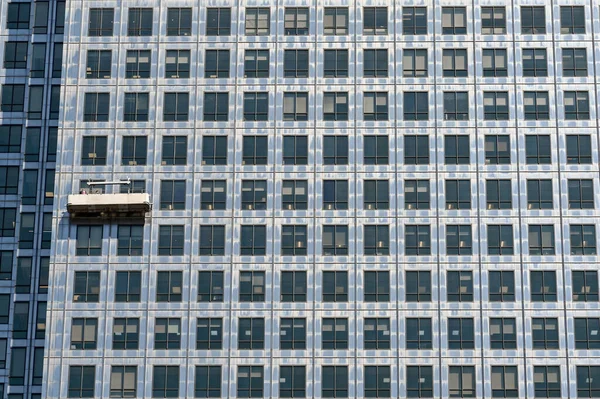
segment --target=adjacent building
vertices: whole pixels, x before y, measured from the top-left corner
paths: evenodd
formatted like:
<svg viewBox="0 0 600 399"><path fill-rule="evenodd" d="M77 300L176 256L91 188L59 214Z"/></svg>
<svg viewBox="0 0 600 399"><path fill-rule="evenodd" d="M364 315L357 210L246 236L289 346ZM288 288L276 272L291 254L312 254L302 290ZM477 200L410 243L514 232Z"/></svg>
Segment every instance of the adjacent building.
<svg viewBox="0 0 600 399"><path fill-rule="evenodd" d="M43 377L44 341L46 330L46 316L54 192L54 176L56 160L56 142L58 133L65 1L2 0L0 4L0 398L20 399L41 398Z"/></svg>
<svg viewBox="0 0 600 399"><path fill-rule="evenodd" d="M600 310L597 257L600 198L597 57L600 52L600 2L595 0L513 1L311 1L67 0L56 183L44 387L46 398L367 397L591 398L600 396Z"/></svg>

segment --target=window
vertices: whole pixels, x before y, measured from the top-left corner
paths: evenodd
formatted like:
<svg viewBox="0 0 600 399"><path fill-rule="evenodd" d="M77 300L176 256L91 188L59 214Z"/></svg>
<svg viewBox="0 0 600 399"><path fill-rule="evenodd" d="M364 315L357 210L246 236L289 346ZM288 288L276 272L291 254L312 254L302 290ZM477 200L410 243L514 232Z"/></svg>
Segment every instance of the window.
<svg viewBox="0 0 600 399"><path fill-rule="evenodd" d="M10 306L11 302L10 299L10 295L6 294L0 294L0 324L8 324L10 315Z"/></svg>
<svg viewBox="0 0 600 399"><path fill-rule="evenodd" d="M107 136L88 136L82 138L82 154L81 165L85 166L92 165L106 165L107 149Z"/></svg>
<svg viewBox="0 0 600 399"><path fill-rule="evenodd" d="M481 25L482 23L481 32L482 34L486 35L506 34L506 12L505 7L481 7Z"/></svg>
<svg viewBox="0 0 600 399"><path fill-rule="evenodd" d="M280 298L281 302L305 302L307 294L307 275L305 271L281 271Z"/></svg>
<svg viewBox="0 0 600 399"><path fill-rule="evenodd" d="M518 377L517 366L492 366L491 369L492 376L491 380L492 390L492 397L507 398L518 398L518 384L517 379Z"/></svg>
<svg viewBox="0 0 600 399"><path fill-rule="evenodd" d="M447 280L446 284L447 292L447 302L473 302L473 275L471 271L447 271Z"/></svg>
<svg viewBox="0 0 600 399"><path fill-rule="evenodd" d="M323 76L326 77L337 78L348 77L348 50L344 49L334 49L332 50L324 50L324 61L323 63L324 67Z"/></svg>
<svg viewBox="0 0 600 399"><path fill-rule="evenodd" d="M222 349L223 331L223 320L220 318L197 318L196 345L196 350L218 350Z"/></svg>
<svg viewBox="0 0 600 399"><path fill-rule="evenodd" d="M306 319L302 318L282 318L280 322L280 349L285 350L295 350L306 349Z"/></svg>
<svg viewBox="0 0 600 399"><path fill-rule="evenodd" d="M591 142L590 135L566 135L566 140L567 164L592 164L591 147Z"/></svg>
<svg viewBox="0 0 600 399"><path fill-rule="evenodd" d="M186 187L186 180L161 180L160 189L160 210L181 210L185 209Z"/></svg>
<svg viewBox="0 0 600 399"><path fill-rule="evenodd" d="M21 151L21 137L22 125L0 125L0 153L17 153Z"/></svg>
<svg viewBox="0 0 600 399"><path fill-rule="evenodd" d="M488 255L514 255L513 233L513 229L512 225L488 225L488 236L487 240L488 246Z"/></svg>
<svg viewBox="0 0 600 399"><path fill-rule="evenodd" d="M530 271L530 279L531 301L540 302L555 302L557 299L556 276L555 271Z"/></svg>
<svg viewBox="0 0 600 399"><path fill-rule="evenodd" d="M390 299L390 288L389 271L364 271L364 284L363 288L364 302L388 302Z"/></svg>
<svg viewBox="0 0 600 399"><path fill-rule="evenodd" d="M283 225L281 235L281 255L294 255L298 256L307 254L307 225Z"/></svg>
<svg viewBox="0 0 600 399"><path fill-rule="evenodd" d="M404 103L403 116L404 120L416 121L425 120L429 120L429 100L427 92L404 92Z"/></svg>
<svg viewBox="0 0 600 399"><path fill-rule="evenodd" d="M405 255L431 255L431 240L430 225L405 225Z"/></svg>
<svg viewBox="0 0 600 399"><path fill-rule="evenodd" d="M11 350L11 355L9 377L9 384L12 385L22 386L25 385L25 367L27 358L26 354L27 350L25 347L12 347ZM79 397L89 397L87 396L76 396ZM73 381L71 378L69 381Z"/></svg>
<svg viewBox="0 0 600 399"><path fill-rule="evenodd" d="M126 63L126 78L131 79L149 78L151 75L151 50L127 50Z"/></svg>
<svg viewBox="0 0 600 399"><path fill-rule="evenodd" d="M589 96L587 91L564 91L564 104L565 120L590 120L589 103Z"/></svg>
<svg viewBox="0 0 600 399"><path fill-rule="evenodd" d="M30 20L30 10L31 4L23 2L8 2L7 25L7 29L29 29Z"/></svg>
<svg viewBox="0 0 600 399"><path fill-rule="evenodd" d="M267 209L267 180L242 180L242 187L241 210L263 210Z"/></svg>
<svg viewBox="0 0 600 399"><path fill-rule="evenodd" d="M388 31L388 11L387 7L363 7L363 35L387 35Z"/></svg>
<svg viewBox="0 0 600 399"><path fill-rule="evenodd" d="M287 210L306 210L308 202L308 182L305 180L284 180L282 183L282 209Z"/></svg>
<svg viewBox="0 0 600 399"><path fill-rule="evenodd" d="M445 77L468 77L467 63L468 64L467 49L444 49L443 52L443 63L442 61L443 75Z"/></svg>
<svg viewBox="0 0 600 399"><path fill-rule="evenodd" d="M279 366L279 398L304 398L306 393L306 373L305 366Z"/></svg>
<svg viewBox="0 0 600 399"><path fill-rule="evenodd" d="M322 298L323 302L348 302L348 272L344 271L323 271L322 290Z"/></svg>
<svg viewBox="0 0 600 399"><path fill-rule="evenodd" d="M323 255L348 255L349 248L348 247L348 225L324 225L323 227L322 246Z"/></svg>
<svg viewBox="0 0 600 399"><path fill-rule="evenodd" d="M1 102L0 111L5 112L23 112L24 108L25 89L25 85L11 84L2 84L2 98ZM86 96L87 99L87 93Z"/></svg>
<svg viewBox="0 0 600 399"><path fill-rule="evenodd" d="M263 389L264 383L263 366L238 366L237 385L237 398L246 398L263 397Z"/></svg>
<svg viewBox="0 0 600 399"><path fill-rule="evenodd" d="M563 76L570 77L583 77L588 76L587 59L587 52L585 48L562 48L562 58Z"/></svg>
<svg viewBox="0 0 600 399"><path fill-rule="evenodd" d="M248 349L253 350L260 349L264 349L265 339L265 319L261 318L241 318L237 321L239 322L238 345L238 349Z"/></svg>
<svg viewBox="0 0 600 399"><path fill-rule="evenodd" d="M112 57L112 50L87 50L87 57L86 78L91 79L106 79L111 77Z"/></svg>
<svg viewBox="0 0 600 399"><path fill-rule="evenodd" d="M427 67L428 63L427 50L423 49L404 49L403 54L403 77L428 77Z"/></svg>
<svg viewBox="0 0 600 399"><path fill-rule="evenodd" d="M534 380L535 398L542 398L561 397L560 366L534 366Z"/></svg>
<svg viewBox="0 0 600 399"><path fill-rule="evenodd" d="M309 7L285 7L284 25L284 29L285 35L309 35Z"/></svg>
<svg viewBox="0 0 600 399"><path fill-rule="evenodd" d="M363 77L388 77L388 49L365 49L363 56Z"/></svg>
<svg viewBox="0 0 600 399"><path fill-rule="evenodd" d="M430 184L429 180L404 180L404 195L405 209L407 210L430 209Z"/></svg>
<svg viewBox="0 0 600 399"><path fill-rule="evenodd" d="M2 166L0 169L0 195L10 195L17 194L18 185L19 181L19 167L15 166Z"/></svg>
<svg viewBox="0 0 600 399"><path fill-rule="evenodd" d="M510 146L510 135L485 135L485 141L484 145L485 151L485 161L487 165L509 164L511 163Z"/></svg>
<svg viewBox="0 0 600 399"><path fill-rule="evenodd" d="M308 92L285 92L283 100L283 121L308 121Z"/></svg>
<svg viewBox="0 0 600 399"><path fill-rule="evenodd" d="M244 61L244 77L249 78L262 78L269 77L269 50L245 50Z"/></svg>
<svg viewBox="0 0 600 399"><path fill-rule="evenodd" d="M61 0L57 2L56 8L55 29L55 33L59 34L63 34L64 32L65 9L65 1Z"/></svg>
<svg viewBox="0 0 600 399"><path fill-rule="evenodd" d="M13 257L14 253L11 251L2 250L0 253L0 280L12 280Z"/></svg>
<svg viewBox="0 0 600 399"><path fill-rule="evenodd" d="M402 7L402 13L403 35L427 35L427 7Z"/></svg>
<svg viewBox="0 0 600 399"><path fill-rule="evenodd" d="M590 302L599 300L599 296L598 271L574 270L572 273L572 283L573 301L580 301L585 302L590 301Z"/></svg>
<svg viewBox="0 0 600 399"><path fill-rule="evenodd" d="M107 122L109 117L110 93L85 93L84 102L84 113L83 120L87 122Z"/></svg>
<svg viewBox="0 0 600 399"><path fill-rule="evenodd" d="M323 119L326 121L348 121L348 92L325 92L323 95Z"/></svg>
<svg viewBox="0 0 600 399"><path fill-rule="evenodd" d="M532 341L533 349L559 349L559 343L558 318L532 318Z"/></svg>
<svg viewBox="0 0 600 399"><path fill-rule="evenodd" d="M521 12L521 34L546 34L545 6L521 6L520 10Z"/></svg>
<svg viewBox="0 0 600 399"><path fill-rule="evenodd" d="M123 120L125 121L144 122L148 121L149 105L149 93L124 93L124 115Z"/></svg>
<svg viewBox="0 0 600 399"><path fill-rule="evenodd" d="M76 252L76 256L97 256L102 254L102 247L103 225L97 225L87 226L85 225L77 225Z"/></svg>
<svg viewBox="0 0 600 399"><path fill-rule="evenodd" d="M348 366L322 366L321 396L324 398L348 398Z"/></svg>
<svg viewBox="0 0 600 399"><path fill-rule="evenodd" d="M526 160L527 164L551 164L551 141L549 135L526 135L525 141L526 145Z"/></svg>
<svg viewBox="0 0 600 399"><path fill-rule="evenodd" d="M465 135L444 135L444 149L445 163L448 165L456 165L469 164L470 160L470 153L469 136Z"/></svg>
<svg viewBox="0 0 600 399"><path fill-rule="evenodd" d="M323 165L348 165L348 136L328 135L323 135L323 146L322 150L323 154Z"/></svg>
<svg viewBox="0 0 600 399"><path fill-rule="evenodd" d="M549 107L548 92L544 91L536 91L534 92L524 92L524 114L525 120L549 120Z"/></svg>
<svg viewBox="0 0 600 399"><path fill-rule="evenodd" d="M389 255L389 225L364 225L364 255L377 255L375 256Z"/></svg>
<svg viewBox="0 0 600 399"><path fill-rule="evenodd" d="M406 271L406 279L405 283L406 291L406 302L431 302L431 273L428 271Z"/></svg>
<svg viewBox="0 0 600 399"><path fill-rule="evenodd" d="M190 36L192 32L192 8L168 8L167 15L167 36Z"/></svg>
<svg viewBox="0 0 600 399"><path fill-rule="evenodd" d="M110 398L129 398L137 396L136 389L137 381L137 366L117 366L113 365L111 368Z"/></svg>
<svg viewBox="0 0 600 399"><path fill-rule="evenodd" d="M445 180L446 202L446 209L450 210L467 209L471 209L471 184L469 180Z"/></svg>
<svg viewBox="0 0 600 399"><path fill-rule="evenodd" d="M31 278L32 272L32 258L26 257L20 257L17 259L16 282L16 293L30 293Z"/></svg>
<svg viewBox="0 0 600 399"><path fill-rule="evenodd" d="M23 69L27 67L28 42L23 42L9 41L5 43L4 64L4 69Z"/></svg>
<svg viewBox="0 0 600 399"><path fill-rule="evenodd" d="M508 92L484 92L484 120L509 120Z"/></svg>
<svg viewBox="0 0 600 399"><path fill-rule="evenodd" d="M201 197L201 204L200 208L203 210L226 210L227 180L202 180Z"/></svg>
<svg viewBox="0 0 600 399"><path fill-rule="evenodd" d="M251 8L247 7L245 10L245 36L262 36L270 34L270 8Z"/></svg>
<svg viewBox="0 0 600 399"><path fill-rule="evenodd" d="M442 7L442 34L447 35L458 35L467 33L466 18L466 7Z"/></svg>
<svg viewBox="0 0 600 399"><path fill-rule="evenodd" d="M594 197L593 180L589 179L568 179L568 193L569 209L594 209Z"/></svg>
<svg viewBox="0 0 600 399"><path fill-rule="evenodd" d="M469 105L468 92L443 92L444 110L444 120L469 120Z"/></svg>
<svg viewBox="0 0 600 399"><path fill-rule="evenodd" d="M475 397L476 390L475 389L475 366L449 366L448 371L449 375L449 379L448 383L449 387L449 397L454 398L456 397L461 398L470 398Z"/></svg>
<svg viewBox="0 0 600 399"><path fill-rule="evenodd" d="M203 117L204 121L228 121L229 105L229 98L228 100L229 93L225 92L221 93L216 93L204 92L204 104Z"/></svg>
<svg viewBox="0 0 600 399"><path fill-rule="evenodd" d="M406 318L406 349L417 349L421 350L432 349L432 320L429 318Z"/></svg>
<svg viewBox="0 0 600 399"><path fill-rule="evenodd" d="M163 121L188 121L189 103L189 93L185 92L168 92L164 94Z"/></svg>
<svg viewBox="0 0 600 399"><path fill-rule="evenodd" d="M512 197L511 180L486 180L486 196L487 208L488 210L511 209L512 207Z"/></svg>
<svg viewBox="0 0 600 399"><path fill-rule="evenodd" d="M448 318L448 348L457 350L462 349L474 349L474 323L472 318Z"/></svg>
<svg viewBox="0 0 600 399"><path fill-rule="evenodd" d="M490 348L493 349L505 350L512 349L517 349L516 330L516 320L513 318L490 318L490 324L489 328L490 334Z"/></svg>
<svg viewBox="0 0 600 399"><path fill-rule="evenodd" d="M383 350L390 349L390 318L364 318L364 349L369 350Z"/></svg>
<svg viewBox="0 0 600 399"><path fill-rule="evenodd" d="M153 12L152 8L129 8L128 25L128 36L152 36Z"/></svg>
<svg viewBox="0 0 600 399"><path fill-rule="evenodd" d="M0 237L14 237L15 233L16 217L16 208L0 208Z"/></svg>
<svg viewBox="0 0 600 399"><path fill-rule="evenodd" d="M240 302L264 302L265 298L265 272L257 272L253 271L251 272L240 272Z"/></svg>
<svg viewBox="0 0 600 399"><path fill-rule="evenodd" d="M266 254L266 226L256 225L241 225L241 238L240 255L246 255L257 256Z"/></svg>
<svg viewBox="0 0 600 399"><path fill-rule="evenodd" d="M323 210L348 210L348 195L349 193L347 180L323 180Z"/></svg>
<svg viewBox="0 0 600 399"><path fill-rule="evenodd" d="M198 302L222 302L224 297L224 273L221 271L199 271L198 288Z"/></svg>
<svg viewBox="0 0 600 399"><path fill-rule="evenodd" d="M225 225L202 225L200 228L200 244L199 255L204 256L221 256L225 254Z"/></svg>
<svg viewBox="0 0 600 399"><path fill-rule="evenodd" d="M117 256L141 256L143 253L143 225L118 225L118 237Z"/></svg>
<svg viewBox="0 0 600 399"><path fill-rule="evenodd" d="M489 287L488 285L489 292L489 302L511 302L515 300L515 294L514 271L489 271Z"/></svg>
<svg viewBox="0 0 600 399"><path fill-rule="evenodd" d="M190 50L167 50L165 60L165 78L180 78L182 79L190 77ZM207 63L205 63L205 74L206 72L206 68L210 65ZM228 57L228 50L227 55Z"/></svg>
<svg viewBox="0 0 600 399"><path fill-rule="evenodd" d="M43 106L44 92L44 86L37 86L29 85L29 99L27 111L27 119L32 120L40 120L42 117Z"/></svg>
<svg viewBox="0 0 600 399"><path fill-rule="evenodd" d="M333 349L348 349L348 318L322 318L322 350Z"/></svg>
<svg viewBox="0 0 600 399"><path fill-rule="evenodd" d="M146 192L145 187L145 180L130 180L130 184L128 185L121 185L120 190L119 188L119 193L144 193Z"/></svg>
<svg viewBox="0 0 600 399"><path fill-rule="evenodd" d="M206 36L229 36L231 29L231 8L218 8L208 7L206 10L207 15L206 24Z"/></svg>
<svg viewBox="0 0 600 399"><path fill-rule="evenodd" d="M574 318L575 338L575 348L578 349L589 350L600 349L600 338L597 333L600 329L600 318Z"/></svg>
<svg viewBox="0 0 600 399"><path fill-rule="evenodd" d="M407 397L412 398L428 398L433 397L433 371L432 366L406 366L406 383Z"/></svg>
<svg viewBox="0 0 600 399"><path fill-rule="evenodd" d="M324 35L348 35L348 7L324 7L324 16L323 25Z"/></svg>
<svg viewBox="0 0 600 399"><path fill-rule="evenodd" d="M245 92L244 95L243 109L244 115L244 121L264 121L268 120L269 101L267 92Z"/></svg>
<svg viewBox="0 0 600 399"><path fill-rule="evenodd" d="M366 165L387 165L389 157L389 137L386 135L365 135L363 138L364 145L363 162Z"/></svg>
<svg viewBox="0 0 600 399"><path fill-rule="evenodd" d="M32 385L35 386L41 386L43 382L44 378L43 372L44 354L44 347L35 347L34 350L33 364L33 368ZM37 398L32 394L33 399L37 399L41 398L41 394Z"/></svg>
<svg viewBox="0 0 600 399"><path fill-rule="evenodd" d="M570 225L570 235L571 255L596 255L597 252L596 247L596 240L595 225Z"/></svg>
<svg viewBox="0 0 600 399"><path fill-rule="evenodd" d="M98 318L72 318L71 341L71 350L79 350L96 349Z"/></svg>
<svg viewBox="0 0 600 399"><path fill-rule="evenodd" d="M284 165L307 165L308 161L308 140L307 136L287 136L287 135L283 137L283 161Z"/></svg>
<svg viewBox="0 0 600 399"><path fill-rule="evenodd" d="M205 70L204 78L229 78L230 74L230 51L225 49L220 49L218 50L206 50L205 55L205 62L204 66ZM259 51L246 50L246 57L250 51L250 55ZM266 52L267 65L268 63L268 51L264 51ZM267 66L267 77L268 75L268 64ZM189 56L188 58L188 65L189 63Z"/></svg>
<svg viewBox="0 0 600 399"><path fill-rule="evenodd" d="M222 380L221 366L196 366L195 369L194 397L199 398L217 398L221 397L221 386L223 379Z"/></svg>
<svg viewBox="0 0 600 399"><path fill-rule="evenodd" d="M47 34L48 29L48 20L49 2L45 1L38 1L35 5L34 16L34 20L33 33Z"/></svg>
<svg viewBox="0 0 600 399"><path fill-rule="evenodd" d="M308 77L309 73L309 54L308 50L290 50L284 50L284 78L301 78Z"/></svg>
<svg viewBox="0 0 600 399"><path fill-rule="evenodd" d="M378 210L389 209L389 184L388 180L364 180L363 185L363 191L364 209L369 210Z"/></svg>
<svg viewBox="0 0 600 399"><path fill-rule="evenodd" d="M152 398L169 398L178 397L179 395L180 373L179 366L164 366L154 365L153 367Z"/></svg>
<svg viewBox="0 0 600 399"><path fill-rule="evenodd" d="M29 302L14 302L14 314L13 319L12 338L14 339L26 339L28 334L29 310Z"/></svg>
<svg viewBox="0 0 600 399"><path fill-rule="evenodd" d="M147 151L147 136L127 136L123 137L122 154L122 160L121 164L124 165L134 166L135 165L146 165Z"/></svg>
<svg viewBox="0 0 600 399"><path fill-rule="evenodd" d="M115 279L115 302L140 302L141 294L141 271L117 271Z"/></svg>
<svg viewBox="0 0 600 399"><path fill-rule="evenodd" d="M548 70L547 53L546 49L539 48L535 49L522 49L523 76L528 77L548 77Z"/></svg>
<svg viewBox="0 0 600 399"><path fill-rule="evenodd" d="M407 165L424 165L429 164L429 136L404 135L404 163Z"/></svg>
<svg viewBox="0 0 600 399"><path fill-rule="evenodd" d="M114 8L91 8L89 16L88 36L113 36L114 14Z"/></svg>
<svg viewBox="0 0 600 399"><path fill-rule="evenodd" d="M584 6L560 6L560 12L561 34L586 34L585 20L586 22L585 10Z"/></svg>
<svg viewBox="0 0 600 399"><path fill-rule="evenodd" d="M529 225L529 255L555 255L554 225Z"/></svg>
<svg viewBox="0 0 600 399"><path fill-rule="evenodd" d="M227 136L203 136L202 141L202 165L227 165Z"/></svg>
<svg viewBox="0 0 600 399"><path fill-rule="evenodd" d="M507 49L483 49L482 56L483 54L483 77L504 77L508 76L507 55Z"/></svg>
<svg viewBox="0 0 600 399"><path fill-rule="evenodd" d="M186 165L187 161L187 136L164 136L162 143L162 153L161 165Z"/></svg>
<svg viewBox="0 0 600 399"><path fill-rule="evenodd" d="M182 298L182 285L183 273L180 271L158 271L157 275L156 302L181 302Z"/></svg>
<svg viewBox="0 0 600 399"><path fill-rule="evenodd" d="M155 318L154 337L154 349L180 349L181 333L181 319L177 318Z"/></svg>
<svg viewBox="0 0 600 399"><path fill-rule="evenodd" d="M95 370L95 366L85 366L73 365L69 367L68 398L93 398L95 395L94 388L96 381Z"/></svg>

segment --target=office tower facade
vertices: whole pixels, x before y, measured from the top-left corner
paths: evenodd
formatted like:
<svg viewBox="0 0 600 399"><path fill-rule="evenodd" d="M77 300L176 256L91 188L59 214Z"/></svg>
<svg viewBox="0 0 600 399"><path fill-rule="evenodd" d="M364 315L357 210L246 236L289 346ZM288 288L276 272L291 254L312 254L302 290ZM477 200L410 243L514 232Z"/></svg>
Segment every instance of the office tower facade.
<svg viewBox="0 0 600 399"><path fill-rule="evenodd" d="M18 1L0 1L0 155L0 285L0 398L41 398L43 371L46 310L50 256L56 147L59 112L65 1Z"/></svg>
<svg viewBox="0 0 600 399"><path fill-rule="evenodd" d="M85 397L353 397L597 397L600 391L597 233L599 200L597 75L600 3L594 1L350 1L118 1L67 1L64 74L55 202L53 260L51 265L45 388L46 398Z"/></svg>

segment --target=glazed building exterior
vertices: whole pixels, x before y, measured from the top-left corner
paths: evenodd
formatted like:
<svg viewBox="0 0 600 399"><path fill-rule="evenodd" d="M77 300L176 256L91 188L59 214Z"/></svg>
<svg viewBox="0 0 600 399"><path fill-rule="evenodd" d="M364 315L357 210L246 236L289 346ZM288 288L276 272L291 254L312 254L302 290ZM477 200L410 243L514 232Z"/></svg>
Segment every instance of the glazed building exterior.
<svg viewBox="0 0 600 399"><path fill-rule="evenodd" d="M600 357L597 237L599 199L597 66L600 4L595 1L350 1L124 1L67 1L63 80L57 165L44 394L48 397L355 397L596 397L600 395Z"/></svg>

